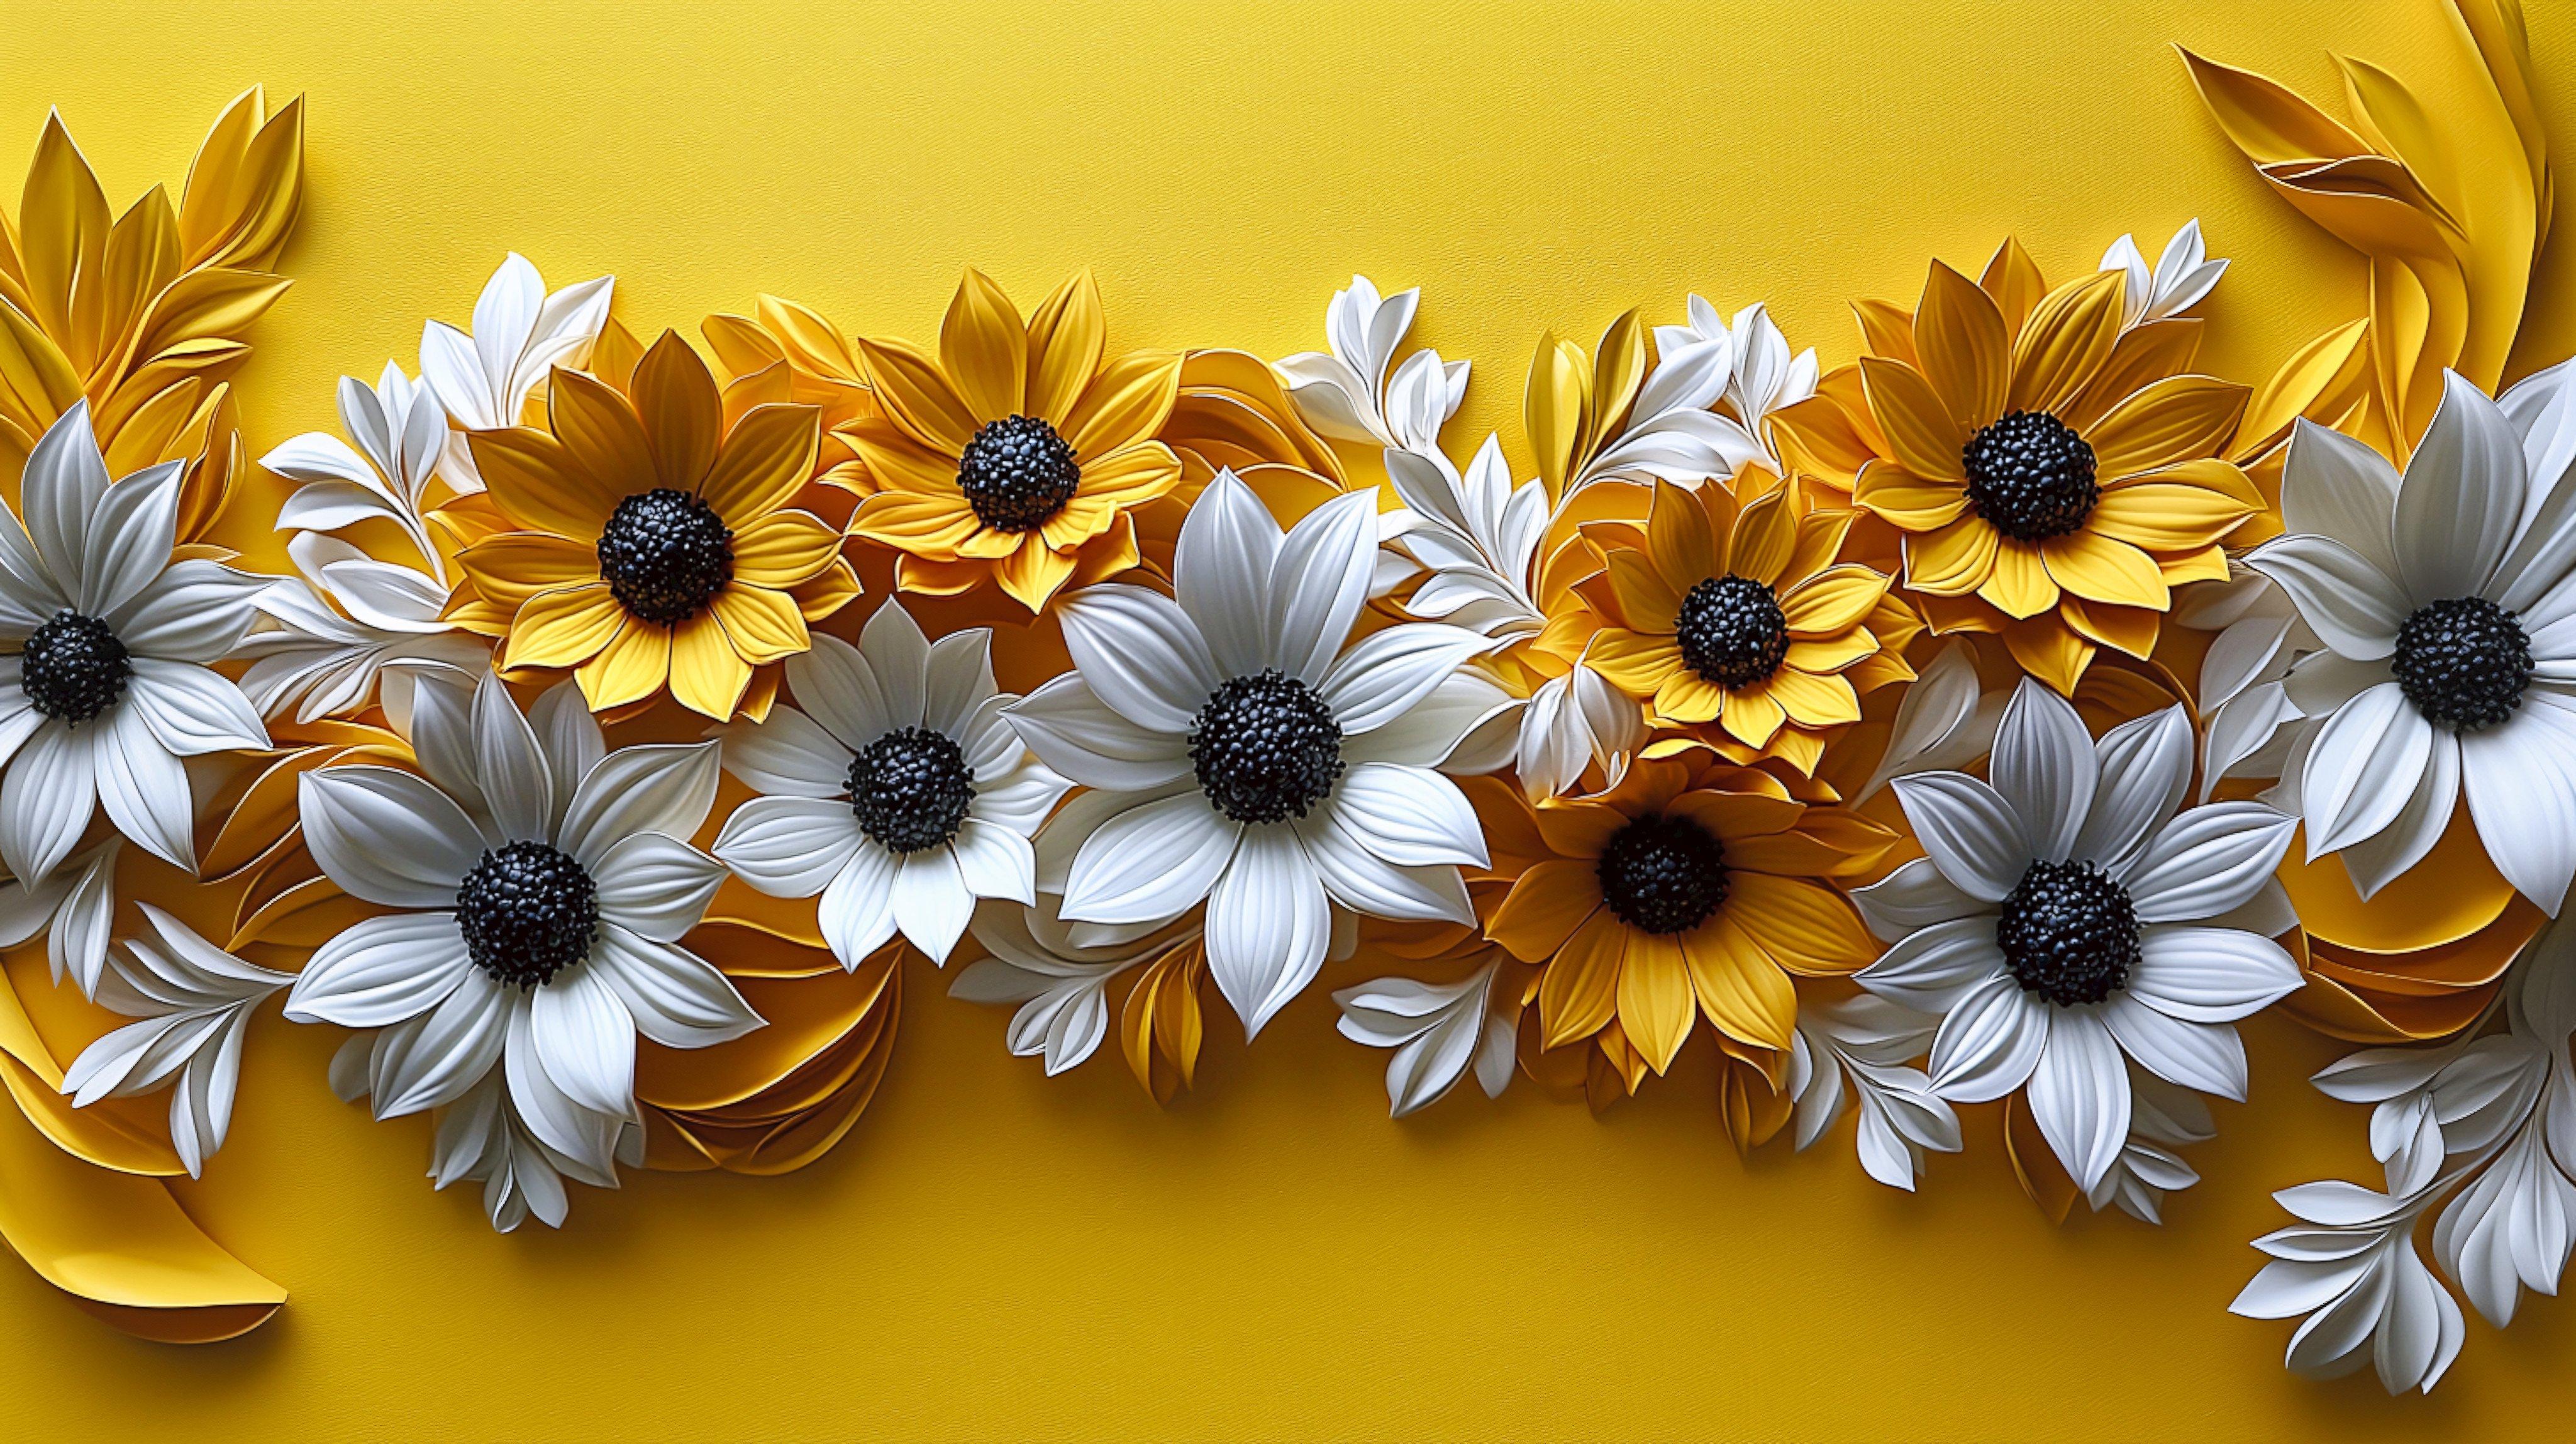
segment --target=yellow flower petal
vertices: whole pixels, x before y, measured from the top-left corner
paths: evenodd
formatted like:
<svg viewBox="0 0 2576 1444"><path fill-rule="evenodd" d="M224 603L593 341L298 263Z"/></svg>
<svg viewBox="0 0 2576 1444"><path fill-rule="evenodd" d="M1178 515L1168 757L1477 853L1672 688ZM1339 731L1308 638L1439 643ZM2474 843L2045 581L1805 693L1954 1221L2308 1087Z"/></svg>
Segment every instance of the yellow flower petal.
<svg viewBox="0 0 2576 1444"><path fill-rule="evenodd" d="M1558 951L1602 903L1595 863L1570 859L1547 859L1536 864L1518 878L1485 927L1486 936L1523 961L1542 963Z"/></svg>
<svg viewBox="0 0 2576 1444"><path fill-rule="evenodd" d="M1597 910L1582 923L1547 966L1540 983L1539 1006L1543 1047L1556 1047L1597 1032L1616 1015L1618 983L1629 933L1604 910Z"/></svg>
<svg viewBox="0 0 2576 1444"><path fill-rule="evenodd" d="M1629 938L1617 988L1617 1012L1621 1027L1655 1073L1663 1073L1688 1037L1695 1015L1693 987L1680 943L1675 937L1640 934Z"/></svg>
<svg viewBox="0 0 2576 1444"><path fill-rule="evenodd" d="M1105 320L1097 286L1090 271L1086 269L1065 283L1043 303L1028 323L1027 413L1063 429L1083 391L1098 369L1104 352Z"/></svg>
<svg viewBox="0 0 2576 1444"><path fill-rule="evenodd" d="M1029 337L1018 311L1001 289L979 270L967 269L940 328L940 367L979 424L1021 413L1025 398Z"/></svg>
<svg viewBox="0 0 2576 1444"><path fill-rule="evenodd" d="M2002 412L2010 378L2010 342L2002 313L1992 298L1949 266L1934 260L1915 319L1914 336L1921 372L1962 430L1971 433L1996 419Z"/></svg>
<svg viewBox="0 0 2576 1444"><path fill-rule="evenodd" d="M1842 725L1860 720L1858 699L1849 682L1838 675L1816 676L1784 666L1768 679L1766 695L1782 707L1793 722L1808 728Z"/></svg>
<svg viewBox="0 0 2576 1444"><path fill-rule="evenodd" d="M895 491L879 493L864 500L854 513L849 526L850 534L938 560L955 560L957 547L982 526L963 495Z"/></svg>
<svg viewBox="0 0 2576 1444"><path fill-rule="evenodd" d="M1854 627L1830 639L1820 640L1792 640L1784 657L1783 666L1818 675L1837 674L1879 651L1878 639L1865 628Z"/></svg>
<svg viewBox="0 0 2576 1444"><path fill-rule="evenodd" d="M2154 561L2134 546L2086 529L2048 540L2040 545L2049 576L2066 590L2091 600L2163 610L2170 606L2170 593Z"/></svg>
<svg viewBox="0 0 2576 1444"><path fill-rule="evenodd" d="M709 609L721 625L734 651L748 664L758 666L807 651L811 644L806 622L794 599L783 591L737 583L720 590ZM675 644L675 659L678 647L687 645L685 637Z"/></svg>
<svg viewBox="0 0 2576 1444"><path fill-rule="evenodd" d="M2158 380L2117 404L2085 437L2096 453L2098 474L2107 478L2125 477L2193 458L2215 455L2233 435L2250 395L2244 386L2210 377L2185 375Z"/></svg>
<svg viewBox="0 0 2576 1444"><path fill-rule="evenodd" d="M633 378L633 400L661 486L677 490L695 492L713 464L723 430L723 401L705 364L675 331L666 331L638 363Z"/></svg>
<svg viewBox="0 0 2576 1444"><path fill-rule="evenodd" d="M897 428L885 427L880 434L866 430L834 432L835 437L851 442L877 488L885 490L898 489L963 497L957 482L958 457L928 449Z"/></svg>
<svg viewBox="0 0 2576 1444"><path fill-rule="evenodd" d="M1710 529L1708 515L1695 495L1668 481L1657 480L1646 526L1647 555L1657 576L1677 595L1684 594L1701 580L1717 574L1722 565L1723 553Z"/></svg>
<svg viewBox="0 0 2576 1444"><path fill-rule="evenodd" d="M1833 564L1858 513L1847 508L1835 507L1813 511L1798 519L1796 542L1782 577L1783 582L1794 585L1814 576Z"/></svg>
<svg viewBox="0 0 2576 1444"><path fill-rule="evenodd" d="M2093 644L2071 630L2056 611L2025 621L2006 624L2001 634L2014 661L2026 672L2070 698L2096 652Z"/></svg>
<svg viewBox="0 0 2576 1444"><path fill-rule="evenodd" d="M1685 669L1676 668L1653 693L1653 706L1657 715L1666 722L1688 725L1716 720L1728 705L1729 695L1726 690Z"/></svg>
<svg viewBox="0 0 2576 1444"><path fill-rule="evenodd" d="M621 495L605 495L572 460L562 442L540 430L518 428L468 433L468 443L493 505L518 526L551 532L579 542L595 543Z"/></svg>
<svg viewBox="0 0 2576 1444"><path fill-rule="evenodd" d="M861 588L854 569L845 557L835 557L822 571L790 589L801 615L809 625L830 616L859 595ZM898 567L905 561L916 560L911 558L898 558Z"/></svg>
<svg viewBox="0 0 2576 1444"><path fill-rule="evenodd" d="M542 591L599 579L596 547L543 532L508 532L492 536L464 549L457 558L477 591L488 601L514 610Z"/></svg>
<svg viewBox="0 0 2576 1444"><path fill-rule="evenodd" d="M1631 819L1628 812L1601 801L1585 799L1550 799L1534 810L1536 824L1546 845L1560 857L1581 860L1590 866L1608 844L1609 839Z"/></svg>
<svg viewBox="0 0 2576 1444"><path fill-rule="evenodd" d="M1967 435L1920 372L1904 363L1866 356L1859 364L1871 411L1897 461L1919 478L1964 483L1963 456Z"/></svg>
<svg viewBox="0 0 2576 1444"><path fill-rule="evenodd" d="M574 674L593 712L608 710L648 698L663 687L670 671L671 629L631 621L599 654L581 666Z"/></svg>
<svg viewBox="0 0 2576 1444"><path fill-rule="evenodd" d="M1796 521L1785 492L1773 491L1746 504L1738 517L1726 558L1726 571L1769 586L1779 582L1796 544Z"/></svg>
<svg viewBox="0 0 2576 1444"><path fill-rule="evenodd" d="M1906 583L1914 589L1937 596L1964 596L1982 586L1994 568L2000 541L1999 532L1978 517L1965 516L1936 531L1905 536L1903 546Z"/></svg>
<svg viewBox="0 0 2576 1444"><path fill-rule="evenodd" d="M1732 907L1725 907L1699 928L1683 935L1681 940L1694 994L1711 1023L1729 1036L1764 1048L1789 1048L1797 1010L1794 988L1779 966L1734 920Z"/></svg>
<svg viewBox="0 0 2576 1444"><path fill-rule="evenodd" d="M1103 367L1076 403L1062 432L1082 462L1153 437L1169 418L1177 398L1182 362L1181 353L1138 351L1117 358Z"/></svg>
<svg viewBox="0 0 2576 1444"><path fill-rule="evenodd" d="M1586 663L1614 685L1633 697L1644 698L1654 696L1665 680L1682 667L1679 649L1671 633L1642 633L1609 626L1597 634Z"/></svg>
<svg viewBox="0 0 2576 1444"><path fill-rule="evenodd" d="M1731 871L1729 895L1725 907L1728 917L1786 969L1809 977L1851 973L1874 959L1879 951L1851 904L1835 891L1816 882L1753 871Z"/></svg>
<svg viewBox="0 0 2576 1444"><path fill-rule="evenodd" d="M2060 616L2079 636L2143 660L2151 656L2159 636L2162 614L2151 609L2088 602L2070 595L2061 601Z"/></svg>
<svg viewBox="0 0 2576 1444"><path fill-rule="evenodd" d="M594 657L615 638L628 619L606 583L595 578L536 594L520 606L511 627L503 657L503 668L572 666Z"/></svg>
<svg viewBox="0 0 2576 1444"><path fill-rule="evenodd" d="M1726 732L1748 746L1759 748L1769 744L1787 720L1787 711L1764 689L1757 691L1730 691L1723 694L1721 722Z"/></svg>
<svg viewBox="0 0 2576 1444"><path fill-rule="evenodd" d="M961 455L981 423L939 369L938 361L909 341L860 339L856 343L873 393L889 419L921 445L953 458Z"/></svg>
<svg viewBox="0 0 2576 1444"><path fill-rule="evenodd" d="M1962 481L1924 481L1891 462L1880 460L1865 466L1856 479L1854 494L1855 504L1908 532L1929 532L1950 524L1966 513L1969 503Z"/></svg>
<svg viewBox="0 0 2576 1444"><path fill-rule="evenodd" d="M1625 549L1608 552L1606 559L1606 575L1611 597L1630 627L1636 630L1669 634L1674 626L1684 589L1675 587L1646 556Z"/></svg>
<svg viewBox="0 0 2576 1444"><path fill-rule="evenodd" d="M1666 804L1666 811L1696 820L1729 845L1744 837L1769 835L1796 825L1807 809L1786 796L1756 791L1729 790L1721 787L1701 787L1681 794Z"/></svg>
<svg viewBox="0 0 2576 1444"><path fill-rule="evenodd" d="M1794 587L1779 599L1784 621L1792 639L1816 639L1840 634L1858 625L1883 601L1890 579L1872 569L1855 564L1842 564L1826 569Z"/></svg>
<svg viewBox="0 0 2576 1444"><path fill-rule="evenodd" d="M2050 578L2038 547L2006 539L2000 542L1993 572L1976 594L2016 620L2034 616L2056 605L2060 595L2059 585Z"/></svg>
<svg viewBox="0 0 2576 1444"><path fill-rule="evenodd" d="M1030 538L996 566L996 579L1003 590L1034 614L1043 610L1049 600L1071 577L1075 563L1075 555L1048 547L1040 539Z"/></svg>
<svg viewBox="0 0 2576 1444"><path fill-rule="evenodd" d="M2173 472L2153 472L2138 480L2105 489L2086 523L2087 529L2153 551L2196 551L2216 543L2260 508L2247 506L2241 499L2193 482L2156 480Z"/></svg>
<svg viewBox="0 0 2576 1444"><path fill-rule="evenodd" d="M735 580L772 589L792 587L820 573L838 555L843 535L816 517L800 511L775 511L736 530L732 546Z"/></svg>
<svg viewBox="0 0 2576 1444"><path fill-rule="evenodd" d="M741 529L785 503L810 479L820 443L819 408L800 405L763 405L748 412L725 439L699 494L733 528Z"/></svg>
<svg viewBox="0 0 2576 1444"><path fill-rule="evenodd" d="M557 369L549 389L548 423L574 464L613 508L616 500L648 490L660 483L641 423L623 395L588 374Z"/></svg>
<svg viewBox="0 0 2576 1444"><path fill-rule="evenodd" d="M730 718L750 679L751 664L738 654L716 614L712 610L691 618L671 630L669 681L673 698L691 710L720 721Z"/></svg>
<svg viewBox="0 0 2576 1444"><path fill-rule="evenodd" d="M2016 340L2013 377L2007 404L2010 409L2055 412L2070 405L2109 358L2118 336L2123 313L2124 272L2106 271L2065 284L2039 301Z"/></svg>

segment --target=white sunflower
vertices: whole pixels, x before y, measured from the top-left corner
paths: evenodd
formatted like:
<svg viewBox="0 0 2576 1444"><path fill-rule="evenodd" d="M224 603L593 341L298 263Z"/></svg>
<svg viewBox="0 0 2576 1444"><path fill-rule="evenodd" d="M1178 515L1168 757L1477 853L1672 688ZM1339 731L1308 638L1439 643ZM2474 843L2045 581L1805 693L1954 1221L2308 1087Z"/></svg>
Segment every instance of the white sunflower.
<svg viewBox="0 0 2576 1444"><path fill-rule="evenodd" d="M2003 714L1987 781L1954 771L1900 777L1892 785L1926 854L1854 896L1872 930L1895 945L1856 979L1877 996L1942 1018L1929 1054L1931 1090L1951 1102L1990 1102L2023 1087L2040 1131L2078 1185L2091 1196L2120 1159L2132 1126L2132 1092L2124 1053L2150 1073L2181 1086L2240 1100L2248 1084L2245 1051L2231 1024L2302 986L2298 967L2272 937L2297 921L2274 875L2295 823L2260 802L2224 802L2180 811L2192 774L2192 729L2179 705L2116 727L2095 743L2072 706L2050 688L2026 678Z"/></svg>
<svg viewBox="0 0 2576 1444"><path fill-rule="evenodd" d="M2576 873L2576 469L2576 428L2564 365L2530 378L2496 403L2455 373L2446 373L2443 400L2402 474L2363 443L2302 421L2290 445L2280 499L2287 533L2255 550L2247 564L2279 585L2326 648L2302 658L2286 678L2287 697L2309 724L2288 755L2276 800L2305 821L2309 860L2338 852L2365 898L2427 855L2464 799L2486 853L2517 890L2554 917Z"/></svg>
<svg viewBox="0 0 2576 1444"><path fill-rule="evenodd" d="M785 677L799 707L776 706L764 722L741 722L719 729L724 768L758 794L731 814L714 844L715 855L751 886L777 897L820 897L821 931L845 968L854 968L898 931L934 963L944 964L983 898L1035 903L1035 856L1030 840L1071 784L1036 761L1001 714L1018 696L997 691L990 661L990 628L964 630L931 643L901 604L889 600L868 620L857 647L818 632L810 651L788 659Z"/></svg>
<svg viewBox="0 0 2576 1444"><path fill-rule="evenodd" d="M673 1048L705 1047L739 1037L762 1022L717 969L676 944L699 920L724 875L721 866L686 843L710 811L719 775L716 743L633 746L612 753L569 682L549 690L524 717L504 685L486 673L473 692L430 680L416 689L412 740L420 773L373 765L324 768L301 779L300 813L306 841L322 871L351 896L398 910L353 926L321 947L296 980L285 1011L289 1019L376 1030L365 1084L380 1119L458 1103L499 1068L510 1112L532 1138L594 1182L611 1181L620 1135L641 1118L632 1091L637 1033ZM489 1147L448 1140L462 1126L441 1128L442 1182ZM489 1141L508 1122L479 1104L474 1134Z"/></svg>
<svg viewBox="0 0 2576 1444"><path fill-rule="evenodd" d="M194 871L194 807L183 757L269 746L265 727L238 685L208 667L238 644L254 619L253 600L269 581L202 558L173 561L183 463L166 462L111 482L83 401L74 405L38 440L23 471L22 510L0 524L0 685L0 861L31 888L42 884L76 847L101 806L118 832L175 866Z"/></svg>
<svg viewBox="0 0 2576 1444"><path fill-rule="evenodd" d="M1252 491L1226 470L1196 500L1177 539L1173 596L1121 583L1086 587L1058 604L1075 667L1004 712L1045 764L1093 791L1069 804L1049 827L1048 850L1071 852L1061 916L1074 922L1132 926L1178 917L1205 900L1208 962L1220 989L1253 1034L1316 976L1331 943L1334 907L1388 918L1474 920L1458 867L1487 861L1476 817L1458 787L1434 770L1489 710L1492 688L1457 672L1487 641L1444 623L1401 624L1349 641L1367 596L1378 547L1374 492L1335 497L1284 533Z"/></svg>

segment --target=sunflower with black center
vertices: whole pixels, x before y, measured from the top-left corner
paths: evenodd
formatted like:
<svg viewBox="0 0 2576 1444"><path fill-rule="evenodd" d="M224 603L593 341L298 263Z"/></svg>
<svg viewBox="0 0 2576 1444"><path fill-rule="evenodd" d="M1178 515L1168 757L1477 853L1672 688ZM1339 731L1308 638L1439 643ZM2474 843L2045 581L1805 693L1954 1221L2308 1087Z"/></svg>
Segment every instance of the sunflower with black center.
<svg viewBox="0 0 2576 1444"><path fill-rule="evenodd" d="M1853 812L1796 802L1778 778L1691 747L1685 753L1640 762L1610 791L1587 799L1554 799L1536 807L1537 826L1550 854L1521 874L1487 925L1487 935L1515 956L1543 967L1538 993L1541 1047L1553 1049L1616 1026L1653 1071L1664 1072L1701 1015L1728 1038L1757 1049L1789 1050L1798 1005L1791 976L1846 976L1871 962L1879 949L1835 881L1865 875L1895 842L1895 834Z"/></svg>
<svg viewBox="0 0 2576 1444"><path fill-rule="evenodd" d="M1593 639L1588 663L1615 685L1649 704L1657 725L1696 728L1728 760L1746 764L1776 757L1811 775L1834 729L1858 721L1862 693L1913 677L1900 652L1922 624L1889 594L1890 578L1866 566L1839 560L1856 514L1848 508L1812 506L1803 484L1749 468L1731 481L1710 480L1690 488L1659 481L1642 528L1630 522L1593 523L1584 534L1601 547L1606 568L1582 586L1611 622Z"/></svg>
<svg viewBox="0 0 2576 1444"><path fill-rule="evenodd" d="M2145 659L2154 649L2174 586L2226 577L2222 538L2265 507L2259 490L2223 453L2247 405L2247 388L2191 371L2200 322L2183 317L2124 327L2122 273L2110 270L2048 290L2018 248L2007 246L1981 286L1936 260L1911 323L1885 308L1865 313L1875 353L1859 362L1871 446L1880 453L1859 472L1854 501L1902 531L1903 583L1936 630L1999 633L2022 668L2069 695L2101 646Z"/></svg>
<svg viewBox="0 0 2576 1444"><path fill-rule="evenodd" d="M810 480L820 442L816 408L790 404L756 405L730 418L708 367L675 332L666 332L634 365L624 389L589 373L557 369L549 380L545 425L471 433L470 444L501 529L480 537L458 554L471 589L451 611L460 623L502 637L505 670L571 668L592 711L607 712L646 703L664 688L685 707L715 719L765 715L778 687L774 664L809 648L808 624L835 610L858 592L837 528L788 504Z"/></svg>
<svg viewBox="0 0 2576 1444"><path fill-rule="evenodd" d="M837 432L855 448L874 490L851 517L850 532L899 551L897 587L929 595L961 593L989 579L1035 614L1063 587L1102 580L1137 565L1134 509L1166 495L1182 478L1181 461L1156 435L1173 413L1183 372L1180 353L1140 351L1107 358L1105 323L1096 286L1087 271L1057 289L1026 322L996 283L970 268L945 317L936 354L906 340L861 338L857 351L882 413Z"/></svg>

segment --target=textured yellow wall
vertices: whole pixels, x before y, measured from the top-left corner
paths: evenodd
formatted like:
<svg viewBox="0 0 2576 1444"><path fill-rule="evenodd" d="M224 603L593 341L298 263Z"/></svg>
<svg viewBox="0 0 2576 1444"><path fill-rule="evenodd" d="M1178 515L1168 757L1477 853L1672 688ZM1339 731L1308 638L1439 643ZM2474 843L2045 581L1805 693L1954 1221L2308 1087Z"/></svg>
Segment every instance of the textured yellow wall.
<svg viewBox="0 0 2576 1444"><path fill-rule="evenodd" d="M2302 1083L2336 1048L2271 1020L2253 1026L2255 1104L2229 1108L2163 1231L2113 1216L2050 1227L2017 1194L1989 1109L1969 1119L1970 1156L1936 1160L1920 1199L1869 1184L1841 1134L1811 1155L1736 1160L1718 1124L1705 1037L1645 1096L1599 1120L1528 1089L1386 1122L1378 1055L1337 1040L1319 987L1249 1052L1222 1027L1194 1095L1158 1112L1108 1057L1054 1082L1001 1050L1003 1013L951 1002L922 967L885 1088L836 1153L793 1178L639 1175L615 1195L577 1189L570 1229L494 1237L469 1193L428 1190L426 1123L372 1124L324 1088L331 1033L261 1020L231 1145L180 1199L212 1234L294 1291L286 1313L245 1341L189 1351L133 1342L79 1315L15 1262L0 1267L0 1432L12 1438L792 1437L2483 1438L2562 1431L2576 1308L2539 1298L2507 1335L2481 1325L2435 1398L2388 1401L2367 1378L2317 1387L2279 1370L2287 1327L2227 1317L2281 1185L2368 1168L2361 1118ZM2373 57L2416 80L2433 0L1819 0L1494 6L1466 3L567 4L10 3L0 21L0 193L12 195L48 104L59 105L120 206L155 178L176 182L204 125L246 83L308 96L310 181L288 297L263 324L240 392L253 453L330 420L333 378L412 358L425 315L460 320L506 248L525 251L558 283L614 270L621 314L640 332L779 292L854 328L927 336L966 262L1030 300L1078 265L1097 267L1119 344L1231 344L1274 356L1319 345L1324 301L1354 271L1429 290L1418 338L1479 368L1453 440L1516 429L1521 370L1542 327L1590 338L1630 304L1675 320L1685 291L1771 304L1795 343L1849 358L1848 296L1911 297L1929 254L1973 264L2013 228L2053 272L2087 265L2124 229L2152 251L2193 214L2236 265L2210 306L2213 368L2255 381L2293 344L2361 310L2359 263L2267 195L2201 115L2168 41L2335 94L2329 47ZM2576 13L2544 2L2531 15L2545 114L2576 159ZM2573 262L2547 267L2517 372L2576 346Z"/></svg>

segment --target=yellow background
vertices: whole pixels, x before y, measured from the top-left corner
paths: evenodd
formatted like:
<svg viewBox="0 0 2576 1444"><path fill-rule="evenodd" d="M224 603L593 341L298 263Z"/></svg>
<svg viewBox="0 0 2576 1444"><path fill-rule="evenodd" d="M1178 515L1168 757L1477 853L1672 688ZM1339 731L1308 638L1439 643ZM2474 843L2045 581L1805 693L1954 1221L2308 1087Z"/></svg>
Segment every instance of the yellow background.
<svg viewBox="0 0 2576 1444"><path fill-rule="evenodd" d="M0 1427L10 1438L965 1436L2486 1438L2565 1431L2576 1309L2540 1298L2506 1334L2482 1325L2434 1398L2387 1401L2367 1377L2319 1387L2279 1369L2288 1327L2228 1317L2279 1187L2326 1174L2369 1177L2362 1118L2301 1081L2338 1049L2271 1019L2253 1026L2255 1105L2229 1108L2162 1231L2114 1215L2050 1227L2016 1192L1988 1109L1913 1199L1866 1181L1847 1141L1738 1162L1718 1125L1705 1038L1641 1098L1599 1119L1519 1086L1497 1106L1458 1097L1401 1126L1385 1120L1380 1055L1338 1040L1320 987L1281 1017L1256 1052L1216 1035L1196 1094L1158 1112L1108 1056L1056 1081L1002 1051L1003 1012L948 1001L926 966L914 975L894 1068L868 1115L822 1164L784 1180L636 1175L620 1193L576 1189L570 1228L492 1235L471 1189L429 1190L425 1122L374 1125L323 1086L332 1033L261 1020L231 1145L180 1199L213 1235L293 1290L287 1311L247 1340L192 1351L133 1342L82 1316L15 1262L0 1265ZM2255 381L2295 343L2362 309L2360 264L2266 193L2201 114L2168 41L2335 95L2329 47L2372 57L2443 94L2420 64L2434 0L1759 0L1494 6L1466 3L563 4L10 3L0 22L0 193L13 195L48 104L59 105L120 207L155 179L173 182L222 102L249 82L309 98L309 182L288 297L261 326L241 391L252 454L331 420L333 378L413 359L424 316L460 321L505 248L523 250L558 284L614 270L621 315L640 332L784 293L852 328L929 336L962 264L981 264L1028 304L1078 265L1098 268L1117 343L1236 345L1271 357L1320 346L1324 301L1353 271L1429 290L1417 338L1478 366L1453 444L1516 428L1522 367L1543 327L1590 339L1621 308L1674 320L1691 288L1730 308L1760 298L1830 365L1855 351L1848 296L1912 297L1929 254L1972 265L2012 229L2059 275L2133 229L2149 252L2195 213L2234 268L2210 305L2213 369ZM2576 158L2576 15L2546 2L2531 17L2544 115ZM2576 345L2570 245L2543 271L2517 374Z"/></svg>

